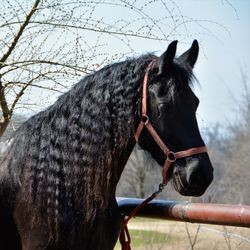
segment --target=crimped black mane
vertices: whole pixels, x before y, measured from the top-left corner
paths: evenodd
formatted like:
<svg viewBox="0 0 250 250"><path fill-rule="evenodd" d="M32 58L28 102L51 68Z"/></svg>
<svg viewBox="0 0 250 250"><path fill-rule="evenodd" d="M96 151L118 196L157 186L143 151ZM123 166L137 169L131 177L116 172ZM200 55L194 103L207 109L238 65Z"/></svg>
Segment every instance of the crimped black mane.
<svg viewBox="0 0 250 250"><path fill-rule="evenodd" d="M142 83L146 68L154 58L154 63L151 67L148 82L148 114L152 124L171 150L180 150L204 145L198 129L195 113L198 106L198 100L189 86L192 76L192 69L197 59L199 48L198 43L195 39L191 48L175 59L177 41L173 41L159 58L149 55L108 66L97 72L84 78L67 93L61 96L56 103L28 120L16 131L10 147L1 160L0 171L0 249L31 250L109 250L114 248L120 230L122 218L115 197L116 186L126 163L135 145L134 133L140 121ZM172 163L172 176L176 189L180 194L201 196L213 179L213 169L207 153L203 153ZM149 152L160 165L164 163L166 156L147 131L143 130L139 139L140 146Z"/></svg>
<svg viewBox="0 0 250 250"><path fill-rule="evenodd" d="M72 218L84 217L83 223L93 222L97 214L101 213L107 207L110 197L115 191L114 185L119 179L124 166L119 169L114 169L118 165L111 162L117 153L121 154L121 150L132 136L135 130L137 102L139 97L139 92L145 69L152 57L150 55L108 66L97 72L84 78L69 91L60 97L57 102L44 111L32 117L20 127L14 136L13 144L3 162L10 171L7 178L13 179L16 185L12 188L19 190L21 186L26 202L30 203L37 211L37 216L34 221L40 218L48 218L54 239L65 210L70 211Z"/></svg>
<svg viewBox="0 0 250 250"><path fill-rule="evenodd" d="M177 41L172 42L166 51L158 58L153 55L146 55L141 57L110 65L91 75L86 76L69 91L60 97L52 106L29 119L15 133L10 147L1 159L0 172L0 249L51 250L111 250L115 245L120 229L122 217L119 211L115 196L116 187L124 167L135 145L134 134L140 120L140 111L142 83L146 69L150 62L154 60L148 79L148 114L153 125L167 142L170 148L189 148L203 145L196 122L195 111L198 105L198 100L190 88L193 67L198 55L198 43L195 39L190 49L175 59ZM176 183L177 191L185 195L201 195L210 183L212 179L212 168L208 156L204 154L191 161L180 160L187 163L183 166L174 165L172 169L179 170ZM144 150L148 150L153 157L160 165L164 162L166 157L149 134L144 129L138 142ZM189 178L193 177L195 181L187 183L187 170ZM195 164L196 169L188 167L188 163ZM205 166L210 167L206 171Z"/></svg>

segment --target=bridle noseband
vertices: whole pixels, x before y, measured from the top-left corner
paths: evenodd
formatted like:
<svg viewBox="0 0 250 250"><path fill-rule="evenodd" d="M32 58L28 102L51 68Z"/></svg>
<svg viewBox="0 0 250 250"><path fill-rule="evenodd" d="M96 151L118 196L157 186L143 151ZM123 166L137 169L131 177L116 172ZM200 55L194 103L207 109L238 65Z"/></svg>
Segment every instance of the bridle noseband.
<svg viewBox="0 0 250 250"><path fill-rule="evenodd" d="M142 105L141 120L137 129L134 136L135 136L136 141L138 142L139 138L144 127L146 127L148 131L158 145L166 156L166 159L162 169L163 183L164 184L166 185L168 181L167 174L169 168L171 164L172 163L176 161L177 159L186 157L191 156L197 154L204 153L208 152L206 146L196 147L181 151L175 152L171 151L162 140L150 122L149 115L148 117L147 110L147 90L149 71L153 65L155 61L156 60L152 60L146 69L145 75L144 76L142 94Z"/></svg>

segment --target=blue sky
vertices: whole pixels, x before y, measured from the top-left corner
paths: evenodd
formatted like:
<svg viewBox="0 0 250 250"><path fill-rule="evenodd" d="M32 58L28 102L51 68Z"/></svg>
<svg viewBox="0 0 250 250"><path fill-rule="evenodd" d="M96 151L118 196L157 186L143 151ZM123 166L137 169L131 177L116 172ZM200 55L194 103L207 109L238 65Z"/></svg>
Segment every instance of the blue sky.
<svg viewBox="0 0 250 250"><path fill-rule="evenodd" d="M193 16L197 15L206 18L212 19L226 27L229 32L223 32L219 29L214 28L213 33L217 36L219 40L207 37L200 41L202 49L195 70L196 75L199 80L201 87L197 92L201 101L200 107L197 114L202 118L202 122L204 126L208 126L212 123L220 122L221 124L226 125L233 122L238 123L240 118L240 105L244 91L243 85L241 81L241 70L250 77L250 1L246 0L230 1L233 8L225 1L211 1L180 1L186 12Z"/></svg>
<svg viewBox="0 0 250 250"><path fill-rule="evenodd" d="M250 1L246 0L223 1L215 0L209 0L205 1L199 0L180 0L176 2L183 16L185 16L200 20L202 20L197 22L204 26L205 34L203 34L203 29L199 29L197 24L190 25L183 32L189 34L183 39L182 35L176 35L169 39L176 39L180 40L177 53L181 54L189 47L193 39L198 39L200 46L200 54L194 70L200 86L195 88L196 93L200 99L200 106L197 113L198 120L201 127L206 128L213 124L218 123L225 127L232 123L239 123L241 118L240 111L240 106L244 92L240 71L242 71L250 77ZM166 48L167 44L161 43L156 50L159 54ZM151 42L146 43L145 51L155 50L150 46Z"/></svg>
<svg viewBox="0 0 250 250"><path fill-rule="evenodd" d="M200 86L195 88L196 93L200 99L200 106L197 113L198 120L201 126L205 128L212 124L219 123L225 127L232 123L238 123L241 117L239 110L240 105L244 91L240 71L243 70L250 78L250 0L178 0L172 1L164 0L170 13L157 1L145 10L151 16L155 18L167 15L179 15L186 19L192 18L192 21L186 25L182 25L178 31L174 32L168 37L169 41L177 39L179 42L177 52L178 55L188 49L194 39L198 39L200 46L200 54L194 70ZM168 42L137 39L131 40L131 44L135 52L139 54L147 52L154 52L159 55L167 48ZM122 9L119 11L113 11L111 16L115 19L120 16L125 19L131 19L132 12ZM166 34L170 33L171 18L163 19L161 27L165 28ZM107 7L103 6L100 10L100 14L107 13L112 11L111 6ZM115 44L119 49L119 45Z"/></svg>
<svg viewBox="0 0 250 250"><path fill-rule="evenodd" d="M202 128L210 127L210 125L218 122L225 126L233 122L238 123L240 118L240 114L239 109L244 91L243 85L241 81L241 70L250 77L250 0L177 0L173 1L167 0L161 1L152 1L152 5L147 6L142 10L150 17L159 18L162 31L162 33L170 34L167 41L158 41L129 37L131 46L134 52L130 55L139 55L149 52L153 52L159 55L164 52L167 47L169 42L176 39L179 40L177 54L180 54L188 49L194 39L198 39L200 46L200 54L194 70L201 87L195 87L195 91L200 100L200 106L197 113L198 120ZM110 23L114 23L121 18L126 21L137 20L136 11L129 8L122 8L108 4L104 1L95 8L95 12L93 17L103 17L103 21ZM121 41L112 36L106 34L102 36L102 42L107 44L101 49L103 53L112 54L128 49ZM169 17L160 20L160 17L169 16L172 15L179 15L179 23L183 19L188 20L192 17L192 21L172 32L173 20ZM86 39L93 42L98 35L85 31ZM140 21L135 23L131 22L127 29L136 29L136 24L141 25ZM144 6L147 1L141 0L136 0L137 6ZM33 98L39 98L40 93L36 89L36 93L32 92ZM50 103L55 102L56 96L50 97ZM165 2L168 9L162 7Z"/></svg>

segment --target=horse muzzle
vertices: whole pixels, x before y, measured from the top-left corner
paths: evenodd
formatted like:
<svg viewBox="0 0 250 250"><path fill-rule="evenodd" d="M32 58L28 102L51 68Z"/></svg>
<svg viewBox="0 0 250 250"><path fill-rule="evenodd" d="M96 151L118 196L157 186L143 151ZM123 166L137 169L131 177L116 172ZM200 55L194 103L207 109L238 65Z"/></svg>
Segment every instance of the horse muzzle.
<svg viewBox="0 0 250 250"><path fill-rule="evenodd" d="M213 179L213 168L211 163L207 154L203 154L199 156L195 156L187 157L184 159L180 159L175 162L173 166L172 178L174 189L182 195L187 196L195 196L197 197L203 195L206 190L211 183Z"/></svg>

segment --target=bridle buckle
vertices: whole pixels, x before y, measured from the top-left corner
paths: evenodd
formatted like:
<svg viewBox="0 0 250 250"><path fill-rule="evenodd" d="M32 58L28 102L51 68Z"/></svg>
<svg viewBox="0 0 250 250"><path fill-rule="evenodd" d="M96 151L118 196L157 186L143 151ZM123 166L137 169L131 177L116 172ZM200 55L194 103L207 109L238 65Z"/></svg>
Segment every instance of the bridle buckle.
<svg viewBox="0 0 250 250"><path fill-rule="evenodd" d="M167 159L168 161L172 163L176 161L176 157L174 152L173 151L169 151L166 153Z"/></svg>
<svg viewBox="0 0 250 250"><path fill-rule="evenodd" d="M147 125L149 121L149 119L148 115L144 114L141 116L141 120L144 125Z"/></svg>

